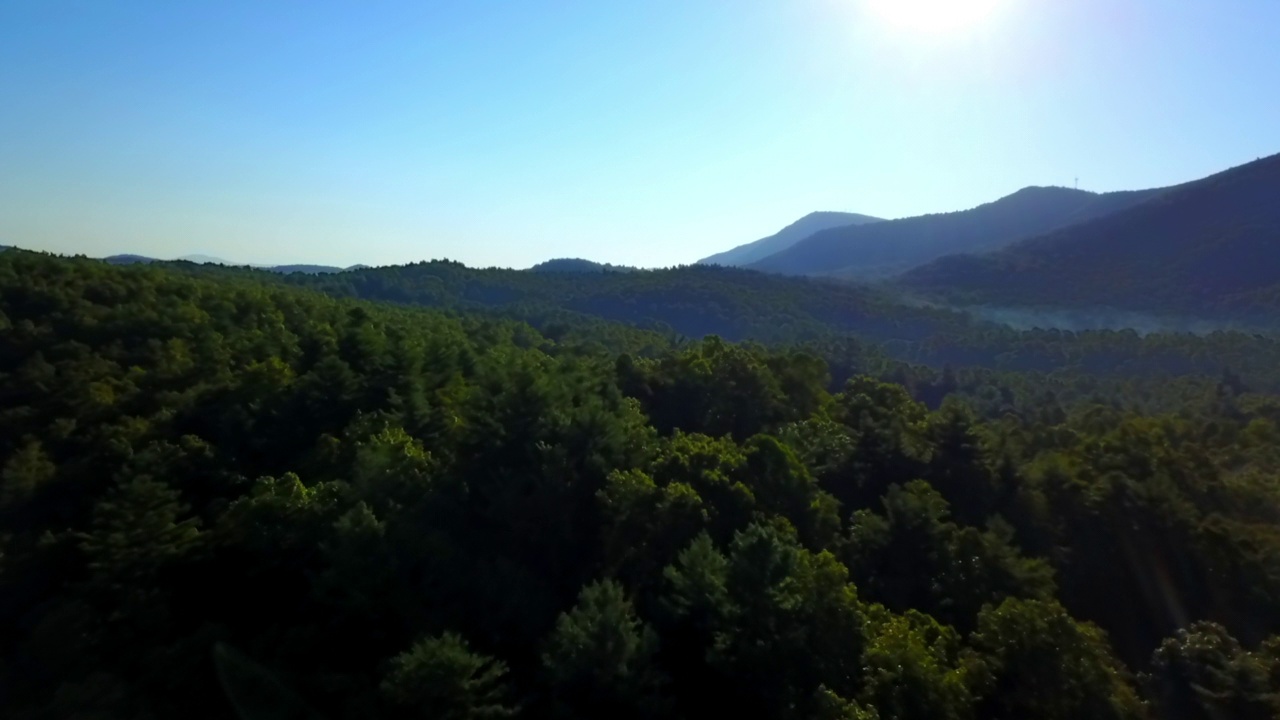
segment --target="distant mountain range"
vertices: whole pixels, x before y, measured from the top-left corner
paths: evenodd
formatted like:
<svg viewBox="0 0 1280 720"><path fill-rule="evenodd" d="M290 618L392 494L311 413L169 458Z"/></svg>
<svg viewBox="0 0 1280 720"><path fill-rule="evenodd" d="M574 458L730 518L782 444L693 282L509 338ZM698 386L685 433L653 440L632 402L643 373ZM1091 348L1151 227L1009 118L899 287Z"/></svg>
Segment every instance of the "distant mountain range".
<svg viewBox="0 0 1280 720"><path fill-rule="evenodd" d="M156 262L188 262L200 265L207 264L231 266L237 266L237 264L216 257L204 255L188 255L169 261L133 254L118 254L103 258L104 262L116 265L141 264ZM321 274L335 273L365 268L369 266L359 264L345 268L334 266L306 264L291 264L287 265L238 265L244 267L251 267L286 274L292 273Z"/></svg>
<svg viewBox="0 0 1280 720"><path fill-rule="evenodd" d="M1207 313L1280 310L1280 154L1183 185L1117 212L1020 242L993 254L951 256L912 270L899 279L900 286L960 302L1069 307L1096 306L1149 311Z"/></svg>
<svg viewBox="0 0 1280 720"><path fill-rule="evenodd" d="M880 218L855 213L820 211L808 214L775 234L761 239L700 260L698 264L744 267L787 249L818 232L840 227L856 226L881 222Z"/></svg>
<svg viewBox="0 0 1280 720"><path fill-rule="evenodd" d="M797 311L796 317L813 317L828 327L842 302L856 302L840 294L841 280L876 280L882 287L877 303L897 292L911 295L910 302L969 308L988 313L1008 309L1091 311L1112 310L1169 317L1248 322L1251 327L1275 326L1280 319L1280 154L1198 180L1167 188L1101 194L1060 187L1030 187L969 210L885 221L854 213L814 212L771 236L704 259L700 265L738 265L765 273L823 278L787 299L824 297L819 311ZM642 294L656 287L653 274L578 258L553 258L509 277L589 275L609 277L541 279L565 285L565 297L552 304L577 313L589 306L609 319L630 318L640 303L654 304L656 299ZM576 293L589 285L622 286L635 294L604 313ZM687 290L674 282L662 289L687 314L701 302L718 306L720 299ZM297 264L258 268L281 274L324 275L366 268ZM662 312L652 319L687 333L719 325L713 322L673 321L674 316ZM513 280L510 289L468 288L467 299L508 298L522 284ZM189 255L175 262L202 269L231 264L211 256ZM758 287L737 275L675 274L675 278L697 278L698 285L727 278ZM112 265L158 262L141 255L116 255L103 259ZM699 314L719 312L710 306Z"/></svg>
<svg viewBox="0 0 1280 720"><path fill-rule="evenodd" d="M949 254L994 250L1020 240L1111 213L1158 195L1160 190L1100 194L1060 187L1028 187L996 201L968 210L828 229L812 234L787 248L749 265L751 269L790 275L823 275L857 279L867 279L887 277Z"/></svg>

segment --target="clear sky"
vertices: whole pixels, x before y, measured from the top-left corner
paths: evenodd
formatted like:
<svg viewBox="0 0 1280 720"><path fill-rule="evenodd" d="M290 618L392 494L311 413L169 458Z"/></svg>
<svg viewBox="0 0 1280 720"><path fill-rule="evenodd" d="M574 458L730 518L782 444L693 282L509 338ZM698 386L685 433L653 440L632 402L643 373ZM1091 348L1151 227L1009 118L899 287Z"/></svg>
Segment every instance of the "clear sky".
<svg viewBox="0 0 1280 720"><path fill-rule="evenodd" d="M950 11L929 0L889 0L367 0L359 2L3 0L0 4L0 244L95 256L127 252L163 257L200 253L252 263L387 264L448 256L471 265L524 267L553 256L648 266L685 263L771 233L812 210L846 210L891 218L967 208L1034 184L1116 190L1173 184L1280 151L1280 0L954 0ZM903 3L935 7L903 13Z"/></svg>

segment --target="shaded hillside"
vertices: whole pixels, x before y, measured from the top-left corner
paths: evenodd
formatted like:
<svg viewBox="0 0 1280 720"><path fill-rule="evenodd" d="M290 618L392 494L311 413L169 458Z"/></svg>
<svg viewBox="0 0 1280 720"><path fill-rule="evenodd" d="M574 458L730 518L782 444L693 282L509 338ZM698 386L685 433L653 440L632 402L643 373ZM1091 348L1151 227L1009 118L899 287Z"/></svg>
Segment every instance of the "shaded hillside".
<svg viewBox="0 0 1280 720"><path fill-rule="evenodd" d="M986 256L952 256L905 274L900 282L914 290L948 297L954 301L1045 306L1089 307L1097 306L1156 312L1184 312L1204 315L1249 314L1280 309L1280 200L1280 154L1197 181L1115 215L1063 229Z"/></svg>
<svg viewBox="0 0 1280 720"><path fill-rule="evenodd" d="M784 250L751 265L752 269L791 275L833 275L850 278L871 278L888 276L949 254L990 250L1049 231L1116 212L1159 194L1162 189L1100 194L1058 187L1029 187L993 202L969 210L901 219L866 225L831 229L819 232Z"/></svg>
<svg viewBox="0 0 1280 720"><path fill-rule="evenodd" d="M773 235L700 260L699 264L730 266L746 266L786 249L815 233L837 227L855 226L883 222L880 218L854 213L820 211L810 213Z"/></svg>
<svg viewBox="0 0 1280 720"><path fill-rule="evenodd" d="M695 337L715 334L731 340L752 339L769 342L788 342L815 339L833 332L854 333L881 339L918 339L965 319L957 313L899 306L876 292L842 283L796 278L780 278L734 268L691 266L655 271L578 273L475 269L451 261L436 261L323 276L285 276L288 282L323 290L329 294L436 307L498 310L531 320L567 312Z"/></svg>

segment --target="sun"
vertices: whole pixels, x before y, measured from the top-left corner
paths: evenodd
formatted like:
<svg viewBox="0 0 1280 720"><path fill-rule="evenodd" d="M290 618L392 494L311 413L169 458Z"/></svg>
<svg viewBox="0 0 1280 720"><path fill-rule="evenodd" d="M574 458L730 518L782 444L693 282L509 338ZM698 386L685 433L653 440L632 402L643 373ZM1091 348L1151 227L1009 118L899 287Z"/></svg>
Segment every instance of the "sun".
<svg viewBox="0 0 1280 720"><path fill-rule="evenodd" d="M958 32L975 26L993 13L1001 3L1001 0L864 0L872 12L887 22L903 29L922 33L937 34Z"/></svg>

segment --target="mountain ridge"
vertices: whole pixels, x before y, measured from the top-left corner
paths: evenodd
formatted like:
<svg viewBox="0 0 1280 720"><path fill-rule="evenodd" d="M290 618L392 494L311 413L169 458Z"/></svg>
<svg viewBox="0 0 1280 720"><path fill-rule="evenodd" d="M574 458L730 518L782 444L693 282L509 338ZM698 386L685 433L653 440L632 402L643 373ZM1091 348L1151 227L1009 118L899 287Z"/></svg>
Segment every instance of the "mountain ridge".
<svg viewBox="0 0 1280 720"><path fill-rule="evenodd" d="M234 263L217 257L195 254L168 260L127 253L105 256L101 260L109 264L119 265L181 262L191 263L197 265L220 265L230 267L247 267L285 274L295 273L314 274L327 274L362 269L370 266L359 264L345 267L311 264L257 265Z"/></svg>
<svg viewBox="0 0 1280 720"><path fill-rule="evenodd" d="M953 255L907 271L896 282L904 287L961 301L992 302L1053 307L1079 307L1087 304L1136 310L1219 311L1243 306L1260 312L1259 299L1280 294L1280 158L1277 154L1190 182L1117 213L1030 238L988 255Z"/></svg>
<svg viewBox="0 0 1280 720"><path fill-rule="evenodd" d="M890 276L946 255L997 249L1022 239L1118 211L1166 192L1167 188L1107 193L1098 193L1055 186L1030 186L998 199L966 210L930 214L866 225L837 228L820 231L784 250L748 266L753 269L787 275L832 275L854 279L872 279Z"/></svg>
<svg viewBox="0 0 1280 720"><path fill-rule="evenodd" d="M837 227L868 224L883 222L881 218L855 213L828 211L815 211L806 215L772 235L699 260L696 264L732 266L746 266L786 249L817 232Z"/></svg>

